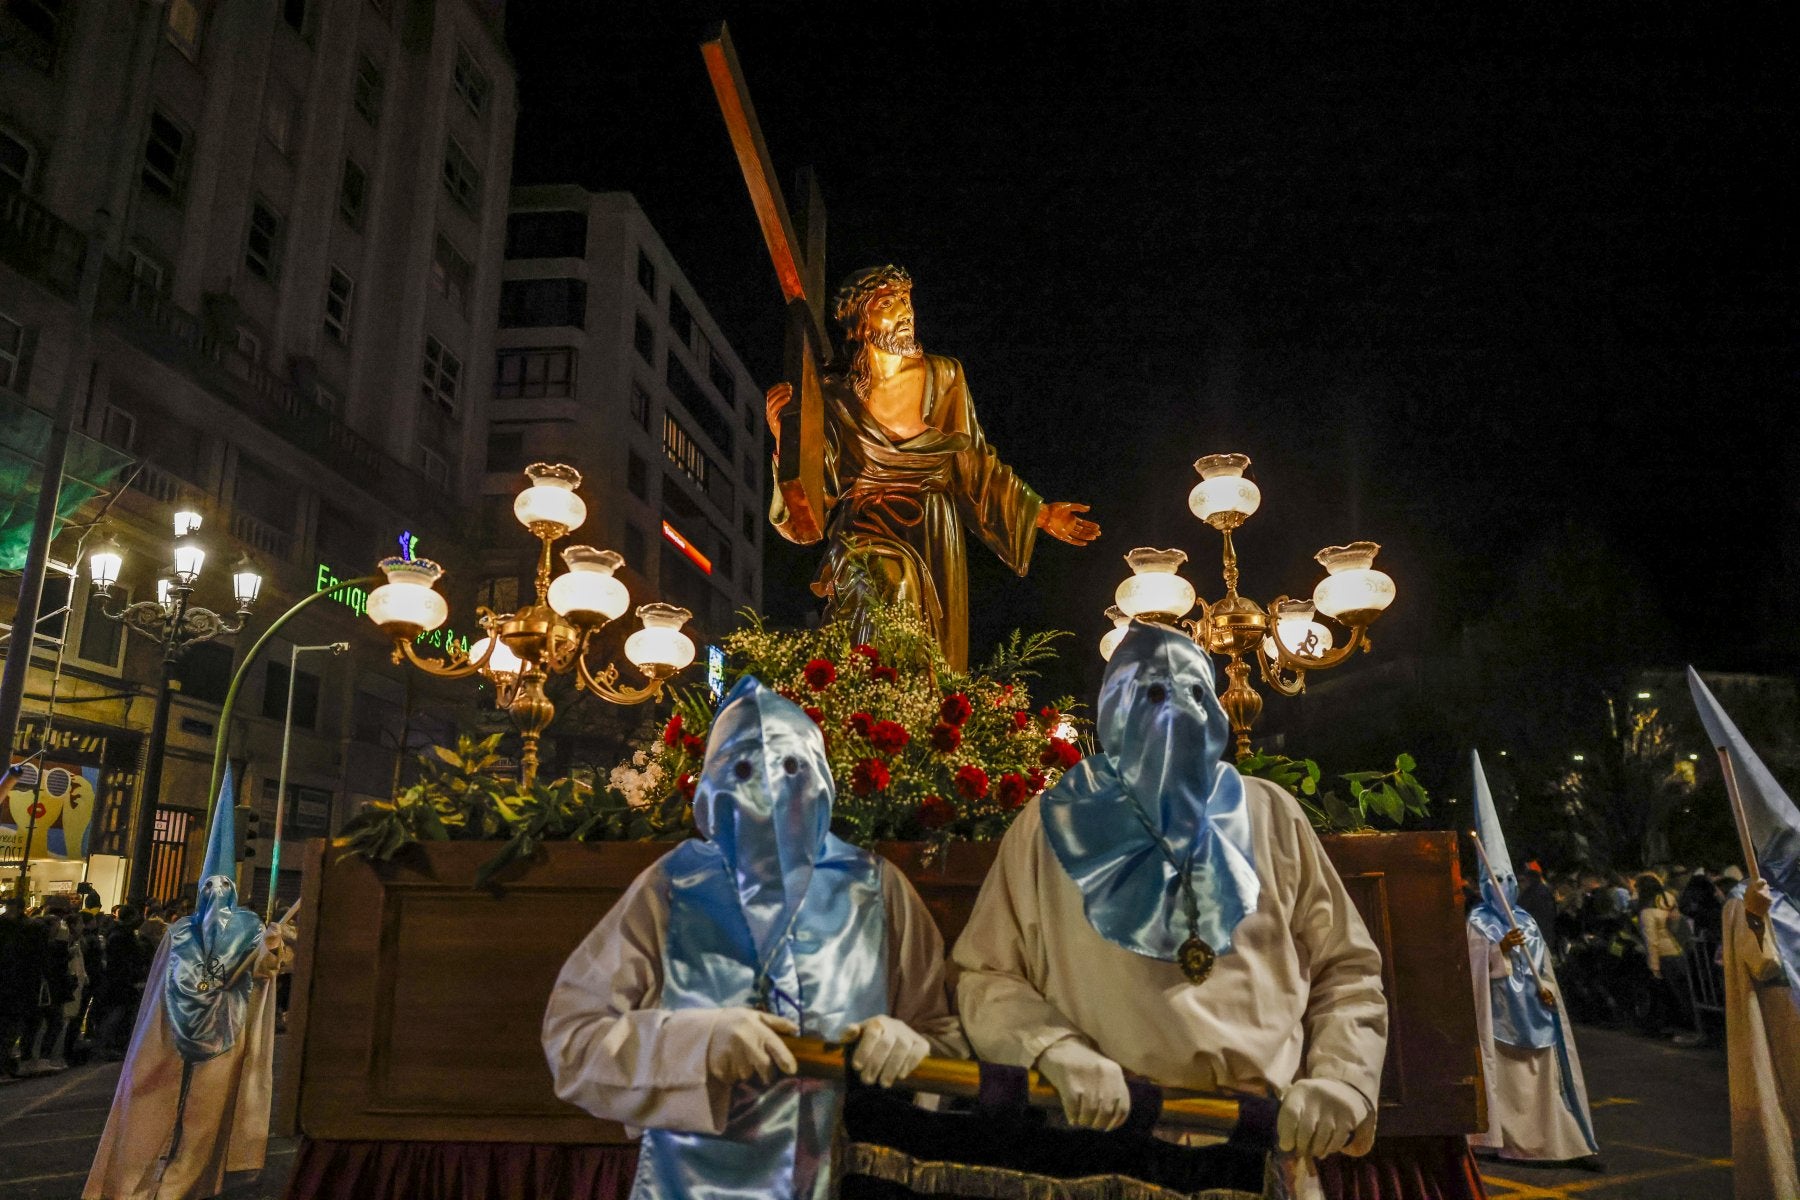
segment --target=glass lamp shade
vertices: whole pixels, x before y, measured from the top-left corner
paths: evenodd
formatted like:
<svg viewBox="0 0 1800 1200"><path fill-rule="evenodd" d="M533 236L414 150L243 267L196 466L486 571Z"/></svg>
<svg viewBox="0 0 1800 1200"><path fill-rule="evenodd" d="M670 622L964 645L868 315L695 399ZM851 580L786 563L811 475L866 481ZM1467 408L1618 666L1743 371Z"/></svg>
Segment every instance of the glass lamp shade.
<svg viewBox="0 0 1800 1200"><path fill-rule="evenodd" d="M366 610L368 617L389 636L409 638L441 627L448 618L448 602L433 589L443 572L438 564L428 559L391 557L378 564L389 580L369 593Z"/></svg>
<svg viewBox="0 0 1800 1200"><path fill-rule="evenodd" d="M1193 608L1196 596L1193 586L1175 572L1186 560L1186 553L1179 550L1160 550L1138 547L1124 556L1134 574L1121 583L1115 591L1116 607L1128 618L1143 615L1154 615L1177 620Z"/></svg>
<svg viewBox="0 0 1800 1200"><path fill-rule="evenodd" d="M191 535L178 540L174 547L174 561L173 572L175 582L180 586L191 587L196 583L202 571L206 556L206 550Z"/></svg>
<svg viewBox="0 0 1800 1200"><path fill-rule="evenodd" d="M165 577L157 580L157 603L167 610L171 605L171 595L173 584L171 580Z"/></svg>
<svg viewBox="0 0 1800 1200"><path fill-rule="evenodd" d="M240 610L249 610L255 603L259 595L263 580L260 573L248 556L243 556L234 566L232 576L234 596Z"/></svg>
<svg viewBox="0 0 1800 1200"><path fill-rule="evenodd" d="M469 662L480 665L486 656L486 661L481 670L490 675L503 675L515 677L521 673L525 665L523 660L502 641L497 643L490 637L482 637L469 648ZM490 643L493 647L492 655L488 655Z"/></svg>
<svg viewBox="0 0 1800 1200"><path fill-rule="evenodd" d="M200 531L203 519L199 512L191 510L183 510L175 513L173 517L173 525L176 538L185 538Z"/></svg>
<svg viewBox="0 0 1800 1200"><path fill-rule="evenodd" d="M1315 588L1313 598L1318 611L1353 627L1371 623L1394 601L1396 586L1388 575L1371 567L1380 545L1372 542L1355 542L1346 546L1325 548L1314 557L1330 572Z"/></svg>
<svg viewBox="0 0 1800 1200"><path fill-rule="evenodd" d="M1329 627L1313 619L1316 604L1310 601L1289 601L1279 606L1275 614L1275 630L1263 639L1262 650L1273 662L1277 657L1274 639L1279 636L1282 647L1291 655L1310 658L1320 657L1333 648L1334 640Z"/></svg>
<svg viewBox="0 0 1800 1200"><path fill-rule="evenodd" d="M622 556L612 551L582 545L567 547L562 555L569 570L549 584L548 602L557 613L579 624L597 623L616 619L628 610L630 599L628 589L614 574L624 563Z"/></svg>
<svg viewBox="0 0 1800 1200"><path fill-rule="evenodd" d="M1104 614L1113 622L1114 628L1101 637L1099 647L1103 660L1109 661L1115 649L1128 631L1131 618L1116 606L1110 606Z"/></svg>
<svg viewBox="0 0 1800 1200"><path fill-rule="evenodd" d="M692 615L689 610L659 602L640 606L637 611L644 627L630 635L624 644L624 654L632 664L649 676L657 672L671 674L690 665L696 657L696 649L692 640L680 628Z"/></svg>
<svg viewBox="0 0 1800 1200"><path fill-rule="evenodd" d="M530 484L515 499L514 510L516 517L528 530L537 525L554 525L565 532L578 527L586 520L586 505L574 491L581 485L581 475L575 468L560 464L535 463L524 471Z"/></svg>
<svg viewBox="0 0 1800 1200"><path fill-rule="evenodd" d="M109 536L96 544L89 556L89 575L92 588L104 595L117 584L122 567L123 551L119 541Z"/></svg>
<svg viewBox="0 0 1800 1200"><path fill-rule="evenodd" d="M1250 464L1249 458L1241 454L1217 454L1201 457L1194 465L1202 480L1190 491L1189 502L1191 511L1199 519L1211 523L1223 520L1235 526L1254 513L1260 505L1260 490L1254 482L1243 477L1243 472Z"/></svg>

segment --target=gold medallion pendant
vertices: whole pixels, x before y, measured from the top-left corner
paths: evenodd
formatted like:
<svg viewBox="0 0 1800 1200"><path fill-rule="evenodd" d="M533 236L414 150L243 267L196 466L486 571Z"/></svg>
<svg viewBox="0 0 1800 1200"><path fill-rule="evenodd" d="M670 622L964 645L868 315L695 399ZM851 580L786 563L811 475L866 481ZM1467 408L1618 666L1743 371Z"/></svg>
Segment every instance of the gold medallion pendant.
<svg viewBox="0 0 1800 1200"><path fill-rule="evenodd" d="M1196 935L1191 935L1178 947L1177 962L1186 978L1193 984L1199 984L1209 977L1216 960L1216 954L1211 946Z"/></svg>

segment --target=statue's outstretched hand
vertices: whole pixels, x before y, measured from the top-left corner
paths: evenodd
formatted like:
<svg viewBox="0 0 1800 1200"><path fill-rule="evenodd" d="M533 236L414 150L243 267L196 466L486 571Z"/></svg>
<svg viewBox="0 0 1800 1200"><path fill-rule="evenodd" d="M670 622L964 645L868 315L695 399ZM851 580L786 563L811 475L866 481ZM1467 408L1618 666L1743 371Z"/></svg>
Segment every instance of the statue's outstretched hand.
<svg viewBox="0 0 1800 1200"><path fill-rule="evenodd" d="M1089 505L1072 502L1047 502L1041 506L1037 520L1038 527L1055 538L1072 545L1085 546L1097 538L1101 532L1099 525L1078 515L1089 511Z"/></svg>
<svg viewBox="0 0 1800 1200"><path fill-rule="evenodd" d="M777 382L769 387L765 394L765 406L768 428L771 435L779 446L779 429L781 415L793 399L793 386L786 382Z"/></svg>

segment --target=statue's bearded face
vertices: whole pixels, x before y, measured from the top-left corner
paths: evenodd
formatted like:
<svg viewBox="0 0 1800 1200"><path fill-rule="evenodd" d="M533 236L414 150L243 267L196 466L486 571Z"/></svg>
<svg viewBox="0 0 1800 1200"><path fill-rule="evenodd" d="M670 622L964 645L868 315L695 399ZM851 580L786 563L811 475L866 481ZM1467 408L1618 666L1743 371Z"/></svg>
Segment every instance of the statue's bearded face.
<svg viewBox="0 0 1800 1200"><path fill-rule="evenodd" d="M863 306L858 340L880 351L909 358L921 357L923 352L916 338L914 313L910 288L884 288L873 295Z"/></svg>

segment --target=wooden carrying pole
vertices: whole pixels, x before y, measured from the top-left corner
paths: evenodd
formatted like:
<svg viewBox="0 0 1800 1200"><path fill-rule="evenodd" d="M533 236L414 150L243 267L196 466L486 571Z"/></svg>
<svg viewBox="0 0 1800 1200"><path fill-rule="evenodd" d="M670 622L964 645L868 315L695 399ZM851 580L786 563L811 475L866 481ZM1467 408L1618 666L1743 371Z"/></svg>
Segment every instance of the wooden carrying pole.
<svg viewBox="0 0 1800 1200"><path fill-rule="evenodd" d="M1720 746L1715 748L1719 757L1722 774L1733 814L1735 827L1744 859L1748 882L1753 883L1761 877L1754 847L1735 774L1735 769L1727 747Z"/></svg>
<svg viewBox="0 0 1800 1200"><path fill-rule="evenodd" d="M1471 829L1471 835L1485 874L1496 895L1500 900L1512 932L1519 932L1519 927L1508 900L1492 868L1478 833ZM1546 986L1535 965L1528 950L1523 956L1538 989L1540 998L1547 1007L1555 1008L1557 1001L1554 992Z"/></svg>
<svg viewBox="0 0 1800 1200"><path fill-rule="evenodd" d="M1159 1125L1228 1134L1238 1125L1241 1101L1233 1097L1165 1087ZM974 1061L926 1057L913 1072L895 1083L896 1089L972 1098L980 1094L980 1064ZM797 1073L803 1077L834 1080L845 1078L845 1047L815 1038L782 1038L796 1059ZM1061 1101L1054 1088L1035 1071L1029 1073L1027 1103L1034 1108L1061 1110Z"/></svg>

